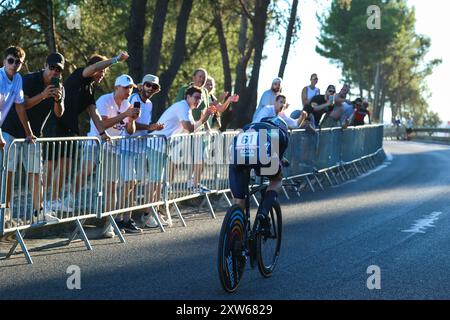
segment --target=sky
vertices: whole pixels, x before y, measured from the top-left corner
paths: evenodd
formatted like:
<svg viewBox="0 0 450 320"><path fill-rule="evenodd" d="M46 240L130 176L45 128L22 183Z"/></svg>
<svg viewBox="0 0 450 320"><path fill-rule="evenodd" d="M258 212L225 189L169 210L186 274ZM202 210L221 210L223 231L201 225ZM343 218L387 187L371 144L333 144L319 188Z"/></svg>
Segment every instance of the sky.
<svg viewBox="0 0 450 320"><path fill-rule="evenodd" d="M300 0L298 10L302 25L299 39L291 48L285 73L283 79L283 92L286 96L291 110L301 108L301 91L303 87L310 84L309 78L312 73L317 73L319 79L318 86L323 93L329 84L336 84L338 88L342 83L341 71L327 59L316 53L315 49L320 31L320 26L315 14L325 15L331 3L331 0ZM431 60L440 57L443 61L434 71L427 81L432 96L429 102L432 111L436 111L444 122L450 121L450 105L440 101L448 101L448 91L445 86L450 74L450 52L448 44L450 38L447 34L447 29L444 24L448 20L447 16L450 9L450 2L443 0L408 0L409 5L416 7L416 32L431 37L431 47L426 59ZM272 81L277 75L282 54L284 43L280 44L276 37L269 38L262 54L267 57L262 63L260 74L258 93L258 100L264 91L270 88ZM390 119L390 110L386 108L384 116L385 121Z"/></svg>

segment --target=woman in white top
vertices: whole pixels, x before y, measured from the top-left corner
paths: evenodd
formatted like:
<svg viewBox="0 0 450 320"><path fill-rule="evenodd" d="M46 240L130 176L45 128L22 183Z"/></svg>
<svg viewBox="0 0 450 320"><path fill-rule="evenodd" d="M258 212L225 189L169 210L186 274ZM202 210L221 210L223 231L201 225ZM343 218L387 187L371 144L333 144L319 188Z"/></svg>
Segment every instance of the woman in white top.
<svg viewBox="0 0 450 320"><path fill-rule="evenodd" d="M303 107L310 104L311 99L315 96L320 94L320 89L316 87L318 81L318 77L316 73L312 74L310 80L311 80L311 84L310 85L303 88L302 93L302 101Z"/></svg>

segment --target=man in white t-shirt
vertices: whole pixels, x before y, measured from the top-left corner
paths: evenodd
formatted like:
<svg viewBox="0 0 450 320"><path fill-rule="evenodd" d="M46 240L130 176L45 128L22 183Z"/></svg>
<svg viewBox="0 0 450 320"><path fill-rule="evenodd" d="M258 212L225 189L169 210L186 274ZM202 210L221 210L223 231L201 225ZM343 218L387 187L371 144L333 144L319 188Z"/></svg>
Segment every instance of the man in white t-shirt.
<svg viewBox="0 0 450 320"><path fill-rule="evenodd" d="M26 56L23 48L11 46L6 49L4 53L3 67L0 70L0 163L3 163L3 154L6 142L3 137L1 127L8 114L9 111L14 103L20 121L24 129L27 141L33 143L36 138L33 134L24 106L25 100L22 85L22 77L18 74L24 62ZM4 215L6 227L14 226L18 222L12 220L11 217L10 209L6 207ZM0 197L6 188L2 185L0 180Z"/></svg>
<svg viewBox="0 0 450 320"><path fill-rule="evenodd" d="M305 118L305 115L302 113L299 118L295 120L286 115L284 111L287 107L286 96L281 94L276 97L275 104L266 106L261 109L258 114L253 120L252 123L260 122L262 118L273 117L278 116L284 120L290 129L294 129L298 128Z"/></svg>
<svg viewBox="0 0 450 320"><path fill-rule="evenodd" d="M129 194L131 199L135 198L134 192L139 184L142 190L145 190L148 196L144 196L144 201L149 201L146 203L153 203L158 201L160 195L163 169L165 154L150 148L146 148L146 144L149 138L163 144L163 138L153 137L131 139L124 145L125 149L122 165L121 172L123 179L126 183L126 193ZM153 107L151 99L156 93L160 92L159 78L156 75L146 74L138 85L139 91L131 95L129 99L130 104L135 107L139 107L141 111L140 117L136 119L136 132L131 136L147 136L149 132L156 133L164 128L164 124L157 123L153 123L152 115ZM144 227L154 228L159 226L158 222L151 213L150 209L145 209L145 213L141 218ZM160 221L163 225L167 225L165 220L160 214L159 217Z"/></svg>
<svg viewBox="0 0 450 320"><path fill-rule="evenodd" d="M128 100L133 90L136 86L130 76L126 75L122 75L116 78L115 83L114 92L103 95L98 98L96 102L96 112L100 115L103 125L107 134L112 138L110 142L102 143L103 161L103 176L105 183L105 187L103 195L106 202L104 208L107 211L112 211L116 209L116 200L118 177L120 170L120 164L121 140L116 138L123 136L126 132L130 134L134 133L136 129L135 120L140 116L140 109L133 108ZM96 159L92 159L99 153L94 151L92 145L88 145L85 154L86 164L80 174L80 178L90 175L95 166ZM136 227L131 219L131 214L127 214L125 224L122 219L118 219L118 226L126 232L140 233L142 230ZM98 131L93 120L90 120L90 129L88 136L100 138L104 133ZM111 226L107 223L104 233L110 233Z"/></svg>
<svg viewBox="0 0 450 320"><path fill-rule="evenodd" d="M24 128L27 140L32 141L36 138L33 133L26 114L24 105L25 101L22 86L22 78L18 72L20 71L25 59L25 53L23 49L19 47L8 47L4 53L3 67L0 69L0 129L13 103L15 103L15 108L18 114L21 123ZM0 148L4 148L5 143L0 130Z"/></svg>
<svg viewBox="0 0 450 320"><path fill-rule="evenodd" d="M202 97L202 91L200 87L192 86L185 91L185 99L177 102L171 106L163 113L158 122L164 124L164 129L157 132L158 135L163 135L168 138L177 133L192 133L204 124L209 118L212 115L216 112L216 108L213 106L208 107L205 112L202 112L199 120L195 121L192 114L192 110L196 109L200 104ZM190 155L190 150L186 153L186 150L182 150L178 147L172 149L171 158L172 167L171 168L171 175L168 180L171 181L174 175L175 165L183 161L179 156L179 151L185 151L183 154ZM161 150L162 149L155 146L154 148Z"/></svg>

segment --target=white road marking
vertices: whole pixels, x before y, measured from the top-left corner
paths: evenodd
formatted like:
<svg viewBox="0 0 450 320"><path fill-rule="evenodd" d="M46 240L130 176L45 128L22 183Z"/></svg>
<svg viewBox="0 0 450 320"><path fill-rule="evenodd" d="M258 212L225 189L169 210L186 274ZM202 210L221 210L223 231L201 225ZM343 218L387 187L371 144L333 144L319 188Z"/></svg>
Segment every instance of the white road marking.
<svg viewBox="0 0 450 320"><path fill-rule="evenodd" d="M443 213L441 212L434 212L429 215L419 220L416 220L415 223L410 229L406 230L402 230L402 232L415 233L427 233L423 230L430 228L435 227L434 222L438 220L439 219L438 217Z"/></svg>

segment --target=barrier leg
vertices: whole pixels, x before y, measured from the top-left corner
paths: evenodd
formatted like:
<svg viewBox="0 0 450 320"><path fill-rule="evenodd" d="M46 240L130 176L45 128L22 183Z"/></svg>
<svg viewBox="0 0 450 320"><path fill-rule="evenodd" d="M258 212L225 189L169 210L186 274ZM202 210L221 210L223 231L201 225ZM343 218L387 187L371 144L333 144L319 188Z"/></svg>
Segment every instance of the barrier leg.
<svg viewBox="0 0 450 320"><path fill-rule="evenodd" d="M282 186L282 190L283 190L285 197L286 195L287 200L290 200L290 198L286 190L285 186Z"/></svg>
<svg viewBox="0 0 450 320"><path fill-rule="evenodd" d="M23 238L25 235L26 231L23 232L23 237L19 230L16 230L15 235L16 240L15 243L9 252L6 256L5 259L9 259L14 253L18 245L20 244L22 250L28 263L29 264L33 264L33 261L29 252L24 242Z"/></svg>
<svg viewBox="0 0 450 320"><path fill-rule="evenodd" d="M358 176L362 174L361 173L358 168L358 167L355 162L353 162L353 166L356 171Z"/></svg>
<svg viewBox="0 0 450 320"><path fill-rule="evenodd" d="M150 207L153 213L154 217L156 220L160 228L161 232L165 233L165 229L160 219L158 214L152 205L151 207Z"/></svg>
<svg viewBox="0 0 450 320"><path fill-rule="evenodd" d="M116 222L112 215L109 215L108 218L109 223L110 223L113 228L115 233L118 237L121 243L126 243L126 242L119 228L118 227Z"/></svg>
<svg viewBox="0 0 450 320"><path fill-rule="evenodd" d="M329 176L327 171L324 172L324 173L331 187L332 185L333 187L333 183ZM324 190L323 187L322 190Z"/></svg>
<svg viewBox="0 0 450 320"><path fill-rule="evenodd" d="M169 207L170 205L166 202L164 206L165 206L167 216L168 220L169 227L170 226L174 225L173 224L173 223L170 211L170 207Z"/></svg>
<svg viewBox="0 0 450 320"><path fill-rule="evenodd" d="M82 226L82 224L78 218L77 220L75 220L77 228L77 233L79 233L80 237L83 241L85 244L86 248L90 251L92 251L93 250L91 245L88 239ZM86 220L83 220L83 224L85 221Z"/></svg>
<svg viewBox="0 0 450 320"><path fill-rule="evenodd" d="M345 168L345 165L342 165L342 169L345 174L347 180L350 180L351 177L350 176Z"/></svg>
<svg viewBox="0 0 450 320"><path fill-rule="evenodd" d="M209 207L211 215L213 219L216 219L216 216L213 208L209 198L207 193L206 195L205 193L205 198Z"/></svg>
<svg viewBox="0 0 450 320"><path fill-rule="evenodd" d="M180 210L179 209L179 208L176 203L175 201L174 203L173 203L176 209L178 215L181 221L183 226L186 227L187 227L186 223L182 215Z"/></svg>
<svg viewBox="0 0 450 320"><path fill-rule="evenodd" d="M325 190L318 177L315 173L314 175L315 179L320 187L323 192Z"/></svg>
<svg viewBox="0 0 450 320"><path fill-rule="evenodd" d="M315 190L311 182L311 181L308 176L304 177L306 178L307 183L309 186L312 192L315 193Z"/></svg>
<svg viewBox="0 0 450 320"><path fill-rule="evenodd" d="M225 191L222 195L225 199L230 207L232 206L232 204Z"/></svg>

